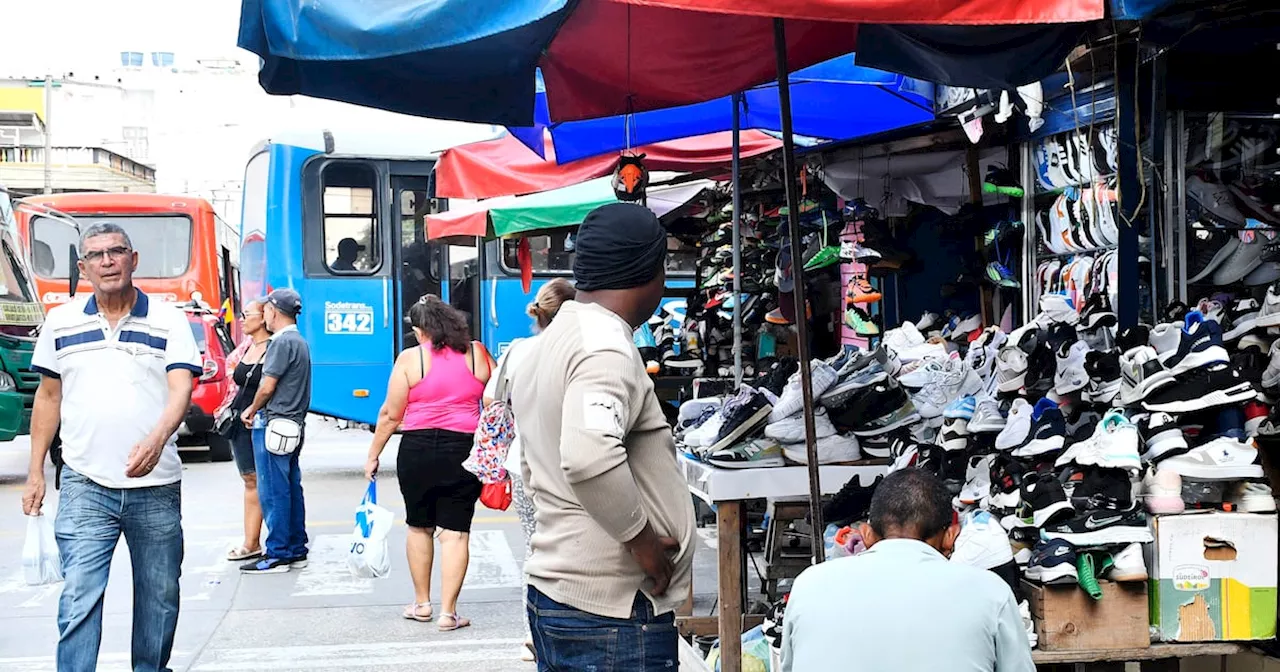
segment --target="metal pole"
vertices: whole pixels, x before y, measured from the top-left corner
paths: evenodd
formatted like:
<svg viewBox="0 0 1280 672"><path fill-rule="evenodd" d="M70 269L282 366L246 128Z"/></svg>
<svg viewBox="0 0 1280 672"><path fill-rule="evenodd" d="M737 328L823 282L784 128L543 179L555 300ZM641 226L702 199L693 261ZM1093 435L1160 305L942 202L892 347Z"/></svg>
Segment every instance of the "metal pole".
<svg viewBox="0 0 1280 672"><path fill-rule="evenodd" d="M1117 132L1120 235L1117 253L1119 294L1115 308L1121 330L1138 324L1140 311L1138 290L1140 279L1138 233L1136 221L1140 216L1138 205L1141 185L1139 174L1141 170L1138 131L1139 120L1136 108L1137 83L1135 71L1139 57L1137 45L1132 43L1121 43L1116 46L1116 120Z"/></svg>
<svg viewBox="0 0 1280 672"><path fill-rule="evenodd" d="M50 121L52 102L52 76L47 74L43 80L44 96L44 136L43 159L44 181L43 194L53 194L52 177L51 150L51 125Z"/></svg>
<svg viewBox="0 0 1280 672"><path fill-rule="evenodd" d="M788 213L787 221L794 286L794 295L797 335L797 352L800 369L806 442L806 458L809 484L810 514L813 529L811 546L815 565L825 560L822 538L824 528L821 512L821 492L814 417L814 404L810 363L803 262L799 224L799 203L789 87L785 27L783 19L775 18L773 22L783 149L783 182L785 189Z"/></svg>
<svg viewBox="0 0 1280 672"><path fill-rule="evenodd" d="M742 303L741 223L740 158L740 107L743 95L739 93L732 96L733 111L732 118L732 213L733 295L734 299L733 330L734 372L735 389L741 387L743 382L742 343Z"/></svg>

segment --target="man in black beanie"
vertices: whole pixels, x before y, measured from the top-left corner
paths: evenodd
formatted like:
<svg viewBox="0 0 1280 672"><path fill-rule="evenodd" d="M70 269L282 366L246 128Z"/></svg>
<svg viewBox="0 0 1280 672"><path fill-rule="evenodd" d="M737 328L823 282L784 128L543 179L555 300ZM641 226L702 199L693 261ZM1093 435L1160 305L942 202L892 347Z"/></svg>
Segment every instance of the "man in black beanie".
<svg viewBox="0 0 1280 672"><path fill-rule="evenodd" d="M654 214L640 205L617 203L601 206L588 215L578 232L574 265L577 299L565 303L538 341L537 352L512 374L512 405L523 448L523 477L537 505L537 523L526 568L529 579L527 606L540 672L579 670L671 670L679 665L673 612L686 599L691 581L694 529L692 504L677 463L672 436L631 332L651 316L664 296L666 233Z"/></svg>

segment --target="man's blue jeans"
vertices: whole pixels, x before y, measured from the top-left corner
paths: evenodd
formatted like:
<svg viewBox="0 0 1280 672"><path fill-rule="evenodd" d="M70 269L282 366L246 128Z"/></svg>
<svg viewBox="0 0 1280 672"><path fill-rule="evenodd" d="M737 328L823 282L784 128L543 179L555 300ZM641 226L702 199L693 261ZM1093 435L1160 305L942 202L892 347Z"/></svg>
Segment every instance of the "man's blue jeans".
<svg viewBox="0 0 1280 672"><path fill-rule="evenodd" d="M307 535L305 529L305 509L299 461L301 446L290 455L274 455L265 449L265 428L253 428L252 435L259 501L262 507L267 530L265 554L269 559L292 560L304 559L307 555Z"/></svg>
<svg viewBox="0 0 1280 672"><path fill-rule="evenodd" d="M59 640L56 655L58 672L89 672L96 669L102 630L103 600L114 550L123 533L132 563L133 600L131 661L134 672L157 672L168 668L179 611L179 582L183 552L180 483L132 489L109 489L64 466L55 529L65 579L58 610Z"/></svg>
<svg viewBox="0 0 1280 672"><path fill-rule="evenodd" d="M637 593L629 620L597 616L557 602L530 586L527 590L527 611L535 645L539 672L608 672L621 671L636 672L675 671L678 666L678 645L674 612L654 616L652 604L643 594Z"/></svg>

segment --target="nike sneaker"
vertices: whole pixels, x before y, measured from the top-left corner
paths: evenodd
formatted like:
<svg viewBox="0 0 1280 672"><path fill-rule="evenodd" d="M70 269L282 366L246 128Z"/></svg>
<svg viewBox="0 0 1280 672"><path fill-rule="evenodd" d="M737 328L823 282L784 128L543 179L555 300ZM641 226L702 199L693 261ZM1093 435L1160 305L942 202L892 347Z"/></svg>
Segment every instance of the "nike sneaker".
<svg viewBox="0 0 1280 672"><path fill-rule="evenodd" d="M1114 351L1104 352L1090 350L1086 355L1084 369L1089 378L1089 383L1084 393L1084 400L1096 404L1110 405L1119 395L1121 387L1121 373L1118 353Z"/></svg>
<svg viewBox="0 0 1280 672"><path fill-rule="evenodd" d="M964 505L974 505L990 496L991 484L990 478L991 466L994 455L973 455L968 457L965 481L957 500Z"/></svg>
<svg viewBox="0 0 1280 672"><path fill-rule="evenodd" d="M1024 399L1018 398L1013 401L1008 414L1006 424L995 439L995 447L999 450L1008 451L1023 445L1028 441L1033 421L1033 407Z"/></svg>
<svg viewBox="0 0 1280 672"><path fill-rule="evenodd" d="M1028 580L1038 583L1053 585L1074 585L1077 581L1077 554L1075 548L1068 541L1060 540L1045 540L1038 543L1032 552L1025 574Z"/></svg>
<svg viewBox="0 0 1280 672"><path fill-rule="evenodd" d="M1101 327L1114 327L1117 323L1117 317L1113 310L1108 295L1104 293L1093 293L1088 298L1080 314L1080 322L1082 327L1092 330Z"/></svg>
<svg viewBox="0 0 1280 672"><path fill-rule="evenodd" d="M996 388L999 393L1012 393L1021 389L1025 384L1028 362L1027 353L1017 346L1007 346L999 350L995 363ZM1278 379L1280 379L1280 371L1278 371Z"/></svg>
<svg viewBox="0 0 1280 672"><path fill-rule="evenodd" d="M1014 198L1022 198L1025 192L1012 172L1004 166L990 165L982 186L983 193L1004 195Z"/></svg>
<svg viewBox="0 0 1280 672"><path fill-rule="evenodd" d="M874 336L880 334L880 329L871 316L863 310L855 306L849 308L845 311L844 324L845 327L852 330L857 336Z"/></svg>
<svg viewBox="0 0 1280 672"><path fill-rule="evenodd" d="M1070 344L1064 343L1056 354L1056 366L1054 378L1054 389L1058 395L1068 395L1081 390L1088 386L1090 379L1088 374L1085 370L1086 355L1092 352L1086 343L1079 341Z"/></svg>
<svg viewBox="0 0 1280 672"><path fill-rule="evenodd" d="M1111 544L1146 543L1152 542L1154 538L1147 524L1146 516L1141 509L1135 508L1128 511L1116 511L1108 510L1086 511L1069 520L1042 529L1043 536L1048 539L1062 539L1076 546L1091 546Z"/></svg>
<svg viewBox="0 0 1280 672"><path fill-rule="evenodd" d="M967 449L969 442L968 420L961 418L945 418L934 442L945 451L963 451Z"/></svg>
<svg viewBox="0 0 1280 672"><path fill-rule="evenodd" d="M1032 457L1061 450L1064 446L1066 430L1064 417L1058 405L1050 399L1045 398L1038 401L1032 412L1032 423L1025 442L1013 450L1014 457Z"/></svg>
<svg viewBox="0 0 1280 672"><path fill-rule="evenodd" d="M868 304L880 301L883 297L882 293L873 286L865 276L860 275L856 275L851 278L846 287L845 299L847 305L862 304Z"/></svg>
<svg viewBox="0 0 1280 672"><path fill-rule="evenodd" d="M1021 507L1019 516L1025 521L1029 512L1033 526L1042 528L1060 520L1072 517L1075 511L1061 484L1053 474L1037 474L1024 477L1021 489Z"/></svg>
<svg viewBox="0 0 1280 672"><path fill-rule="evenodd" d="M1008 535L998 522L987 511L975 511L962 517L960 534L956 539L953 552L950 558L951 561L989 570L1014 562L1014 558Z"/></svg>
<svg viewBox="0 0 1280 672"><path fill-rule="evenodd" d="M981 396L976 399L973 414L967 425L968 431L974 433L986 433L999 432L1006 427L1006 418L1002 411L1000 402L991 396Z"/></svg>

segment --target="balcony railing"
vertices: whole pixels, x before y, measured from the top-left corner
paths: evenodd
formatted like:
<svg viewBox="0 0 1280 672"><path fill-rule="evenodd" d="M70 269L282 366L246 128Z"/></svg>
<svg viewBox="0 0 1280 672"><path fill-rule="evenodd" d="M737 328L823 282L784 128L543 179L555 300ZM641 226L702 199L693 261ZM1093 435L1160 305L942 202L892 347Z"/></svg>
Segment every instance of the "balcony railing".
<svg viewBox="0 0 1280 672"><path fill-rule="evenodd" d="M143 181L155 182L155 169L109 150L98 147L51 147L50 164L55 167L69 167L94 166L107 168ZM44 147L0 147L0 164L9 164L44 165Z"/></svg>

